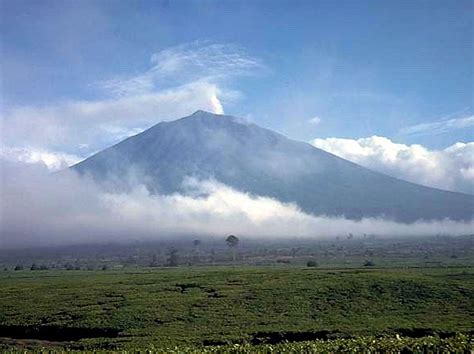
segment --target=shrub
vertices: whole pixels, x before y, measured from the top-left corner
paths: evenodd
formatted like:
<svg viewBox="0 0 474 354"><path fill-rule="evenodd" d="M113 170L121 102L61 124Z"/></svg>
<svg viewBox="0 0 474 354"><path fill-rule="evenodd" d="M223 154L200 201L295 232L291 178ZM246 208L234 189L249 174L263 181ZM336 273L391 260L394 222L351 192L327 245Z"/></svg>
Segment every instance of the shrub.
<svg viewBox="0 0 474 354"><path fill-rule="evenodd" d="M74 270L74 266L70 263L66 263L68 264L64 264L66 265L64 266L66 270Z"/></svg>
<svg viewBox="0 0 474 354"><path fill-rule="evenodd" d="M33 263L31 267L30 266L30 270L34 271L35 270L39 270L39 266L34 263Z"/></svg>
<svg viewBox="0 0 474 354"><path fill-rule="evenodd" d="M284 259L277 259L276 263L280 263L287 264L291 263L290 260Z"/></svg>
<svg viewBox="0 0 474 354"><path fill-rule="evenodd" d="M318 265L316 261L312 260L311 260L307 262L307 267L317 267Z"/></svg>

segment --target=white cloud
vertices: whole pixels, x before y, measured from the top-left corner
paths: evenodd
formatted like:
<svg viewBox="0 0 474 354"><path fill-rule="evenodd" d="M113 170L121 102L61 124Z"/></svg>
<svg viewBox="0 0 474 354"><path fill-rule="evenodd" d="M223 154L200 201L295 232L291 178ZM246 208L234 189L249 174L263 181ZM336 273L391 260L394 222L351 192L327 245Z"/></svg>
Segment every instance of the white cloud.
<svg viewBox="0 0 474 354"><path fill-rule="evenodd" d="M400 133L403 135L419 136L428 135L437 135L446 133L454 130L463 129L467 128L474 127L474 115L463 117L458 118L446 119L440 121L423 123L407 127L401 130Z"/></svg>
<svg viewBox="0 0 474 354"><path fill-rule="evenodd" d="M166 49L153 55L151 59L153 66L150 71L157 77L190 77L198 74L208 78L217 79L252 74L258 69L263 69L264 65L257 59L246 54L242 47L230 44L225 44L213 43L206 41L196 41L191 43L186 44Z"/></svg>
<svg viewBox="0 0 474 354"><path fill-rule="evenodd" d="M371 169L385 173L389 175L416 183L438 188L469 193L474 193L474 142L464 143L457 143L443 150L430 150L420 145L410 145L398 144L385 137L374 136L355 140L337 138L315 139L311 142L314 146L322 149Z"/></svg>
<svg viewBox="0 0 474 354"><path fill-rule="evenodd" d="M58 244L75 244L85 242L130 241L140 239L155 239L198 235L220 236L231 233L247 238L332 237L351 233L355 235L374 234L381 236L419 236L443 233L451 235L465 234L472 231L473 223L455 222L449 220L408 224L401 224L381 219L366 219L355 221L342 218L318 217L306 214L293 204L285 204L270 198L246 194L214 181L204 181L188 180L185 185L187 193L168 195L152 195L142 186L138 186L130 193L105 193L90 180L80 178L71 172L50 175L44 166L5 162L0 160L3 177L0 181L0 247L44 246Z"/></svg>
<svg viewBox="0 0 474 354"><path fill-rule="evenodd" d="M317 116L314 117L308 120L309 123L313 125L317 125L321 122L321 118Z"/></svg>
<svg viewBox="0 0 474 354"><path fill-rule="evenodd" d="M97 100L75 100L44 106L21 106L8 109L0 120L2 127L2 148L65 152L83 157L129 136L137 133L160 121L176 119L190 114L199 109L224 114L222 99L231 101L239 97L240 93L227 87L233 78L254 73L265 66L258 60L248 55L240 48L234 45L197 41L191 43L166 49L151 56L151 68L134 76L122 78L115 78L98 83L109 98Z"/></svg>
<svg viewBox="0 0 474 354"><path fill-rule="evenodd" d="M44 107L30 106L19 107L11 110L3 120L2 145L10 147L33 148L38 149L76 151L87 144L92 152L140 131L161 120L171 120L188 115L199 109L207 110L216 113L222 113L223 109L218 99L219 89L216 85L205 82L193 82L171 89L134 96L127 96L98 101L72 101Z"/></svg>
<svg viewBox="0 0 474 354"><path fill-rule="evenodd" d="M115 78L98 83L102 88L119 96L135 94L142 94L173 85L196 81L205 81L217 84L235 77L254 74L265 67L259 59L249 56L241 47L231 44L222 44L205 41L196 41L169 48L153 54L150 61L151 67L143 73L129 77Z"/></svg>

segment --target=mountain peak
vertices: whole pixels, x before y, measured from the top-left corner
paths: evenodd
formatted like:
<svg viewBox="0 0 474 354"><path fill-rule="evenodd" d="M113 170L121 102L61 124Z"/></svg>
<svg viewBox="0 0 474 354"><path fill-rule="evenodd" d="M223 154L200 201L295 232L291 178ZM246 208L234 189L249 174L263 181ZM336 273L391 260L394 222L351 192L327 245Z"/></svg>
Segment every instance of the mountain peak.
<svg viewBox="0 0 474 354"><path fill-rule="evenodd" d="M219 114L203 110L198 110L196 111L189 116L193 116L191 117L199 116L209 116L216 117L223 116L223 114Z"/></svg>
<svg viewBox="0 0 474 354"><path fill-rule="evenodd" d="M198 110L188 116L181 119L188 119L213 120L218 119L222 120L226 120L235 123L249 126L254 124L246 119L230 115L214 113L212 112L202 110Z"/></svg>
<svg viewBox="0 0 474 354"><path fill-rule="evenodd" d="M215 114L213 113L208 111L202 110L197 110L192 114L190 114L194 116L195 115L209 114L210 115Z"/></svg>

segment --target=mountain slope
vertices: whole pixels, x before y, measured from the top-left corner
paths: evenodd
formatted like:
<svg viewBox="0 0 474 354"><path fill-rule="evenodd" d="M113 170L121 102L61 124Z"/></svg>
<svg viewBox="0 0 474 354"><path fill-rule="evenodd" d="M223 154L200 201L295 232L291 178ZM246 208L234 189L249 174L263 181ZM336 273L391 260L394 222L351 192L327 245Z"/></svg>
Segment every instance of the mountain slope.
<svg viewBox="0 0 474 354"><path fill-rule="evenodd" d="M154 193L172 193L180 190L183 179L188 176L204 179L213 178L238 190L258 195L268 196L284 202L294 202L304 211L312 214L341 215L353 219L382 216L399 221L410 222L420 219L441 219L466 220L474 218L474 196L429 188L393 178L370 170L316 148L306 143L291 140L279 134L237 118L198 111L192 115L172 122L162 122L141 133L96 154L71 168L81 174L87 174L99 181L107 181L108 186L124 188L131 183L143 183Z"/></svg>

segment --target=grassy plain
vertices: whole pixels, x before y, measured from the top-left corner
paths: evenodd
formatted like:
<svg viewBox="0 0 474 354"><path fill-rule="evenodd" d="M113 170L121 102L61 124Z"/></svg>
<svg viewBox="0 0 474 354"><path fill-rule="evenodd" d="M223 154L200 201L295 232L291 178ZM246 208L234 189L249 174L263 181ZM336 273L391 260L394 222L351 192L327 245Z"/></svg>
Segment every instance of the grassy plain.
<svg viewBox="0 0 474 354"><path fill-rule="evenodd" d="M47 347L51 348L132 350L137 349L164 349L177 351L230 350L245 352L260 347L259 351L291 349L310 352L329 345L351 346L369 344L382 346L396 339L394 343L401 346L402 341L423 347L423 340L437 341L437 348L453 345L463 349L472 348L472 334L474 319L474 267L435 268L378 268L324 269L287 265L265 267L240 267L222 266L210 267L144 268L101 271L11 271L0 273L0 338L0 349Z"/></svg>

